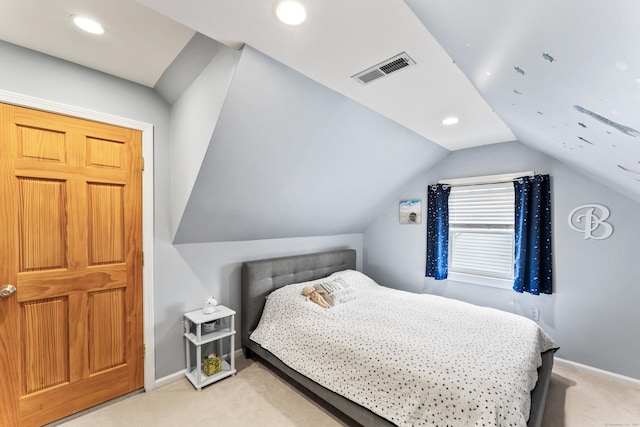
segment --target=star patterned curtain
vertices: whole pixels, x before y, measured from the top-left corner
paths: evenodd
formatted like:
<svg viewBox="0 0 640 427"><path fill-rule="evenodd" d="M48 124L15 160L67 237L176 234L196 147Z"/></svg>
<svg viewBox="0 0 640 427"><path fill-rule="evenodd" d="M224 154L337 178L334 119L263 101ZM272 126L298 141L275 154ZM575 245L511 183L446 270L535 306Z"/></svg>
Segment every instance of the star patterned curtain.
<svg viewBox="0 0 640 427"><path fill-rule="evenodd" d="M426 277L433 277L437 280L442 280L447 278L448 270L448 236L449 226L448 203L450 189L449 185L437 184L428 186L427 235L427 250Z"/></svg>
<svg viewBox="0 0 640 427"><path fill-rule="evenodd" d="M514 253L515 257L514 268L514 282L513 289L517 292L527 292L535 295L552 293L552 251L551 228L551 200L550 179L549 175L536 175L532 177L523 177L514 181L515 203L515 224L514 228L515 240Z"/></svg>

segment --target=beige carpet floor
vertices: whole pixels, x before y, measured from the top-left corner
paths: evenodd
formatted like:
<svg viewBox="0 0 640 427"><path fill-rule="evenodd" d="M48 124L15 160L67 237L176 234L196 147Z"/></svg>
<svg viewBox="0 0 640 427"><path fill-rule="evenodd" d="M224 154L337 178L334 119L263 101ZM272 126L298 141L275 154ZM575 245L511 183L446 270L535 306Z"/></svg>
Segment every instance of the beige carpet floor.
<svg viewBox="0 0 640 427"><path fill-rule="evenodd" d="M342 418L336 417L275 374L261 363L239 357L236 364L239 372L235 375L209 386L198 393L185 378L148 393L141 393L102 407L73 419L68 419L53 424L66 427L149 426L211 426L308 427L312 426L325 427L354 425ZM640 389L628 386L556 364L553 371L544 419L544 427L640 427Z"/></svg>

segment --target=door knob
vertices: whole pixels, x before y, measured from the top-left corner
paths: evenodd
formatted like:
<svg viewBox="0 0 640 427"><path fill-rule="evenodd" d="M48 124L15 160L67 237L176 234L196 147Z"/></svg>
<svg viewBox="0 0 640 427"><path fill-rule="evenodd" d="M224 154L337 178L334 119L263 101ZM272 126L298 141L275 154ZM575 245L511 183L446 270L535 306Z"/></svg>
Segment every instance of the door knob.
<svg viewBox="0 0 640 427"><path fill-rule="evenodd" d="M7 285L0 287L0 297L5 298L6 298L12 295L17 291L16 287L10 284L7 284Z"/></svg>

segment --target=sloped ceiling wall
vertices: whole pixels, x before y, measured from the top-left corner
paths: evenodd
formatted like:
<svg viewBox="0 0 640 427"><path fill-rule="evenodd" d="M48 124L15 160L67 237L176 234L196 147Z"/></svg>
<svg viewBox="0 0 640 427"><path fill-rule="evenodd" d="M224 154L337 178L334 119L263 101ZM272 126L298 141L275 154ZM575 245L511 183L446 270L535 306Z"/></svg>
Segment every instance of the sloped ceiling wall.
<svg viewBox="0 0 640 427"><path fill-rule="evenodd" d="M453 59L490 105L507 124L520 141L577 168L640 202L640 41L638 29L640 3L618 0L604 2L575 0L547 0L515 2L509 0L428 2L420 0L404 0Z"/></svg>
<svg viewBox="0 0 640 427"><path fill-rule="evenodd" d="M174 236L187 204L222 109L235 72L235 67L242 53L226 46L220 46L213 58L205 66L172 106L170 126L171 148L171 189L172 199L171 208L172 232ZM203 43L206 52L210 46L219 44L209 38L210 43ZM181 81L184 77L173 80Z"/></svg>
<svg viewBox="0 0 640 427"><path fill-rule="evenodd" d="M173 105L177 101L199 76L203 70L224 46L220 43L199 33L195 33L188 43L164 72L153 88L169 105Z"/></svg>
<svg viewBox="0 0 640 427"><path fill-rule="evenodd" d="M448 151L374 112L334 92L247 46L243 51L204 159L175 236L175 243L234 241L360 233L390 202L395 190L413 177L422 174L447 155Z"/></svg>

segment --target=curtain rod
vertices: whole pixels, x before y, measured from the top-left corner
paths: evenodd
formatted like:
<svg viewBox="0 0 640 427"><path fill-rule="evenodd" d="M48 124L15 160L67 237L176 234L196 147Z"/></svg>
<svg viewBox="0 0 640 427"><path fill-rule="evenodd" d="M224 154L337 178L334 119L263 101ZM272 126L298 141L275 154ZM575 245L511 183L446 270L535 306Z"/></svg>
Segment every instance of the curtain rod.
<svg viewBox="0 0 640 427"><path fill-rule="evenodd" d="M461 186L466 186L486 184L502 183L516 180L527 175L530 178L535 175L535 171L526 171L524 172L503 174L484 176L449 179L447 179L438 181L438 183L456 187Z"/></svg>

